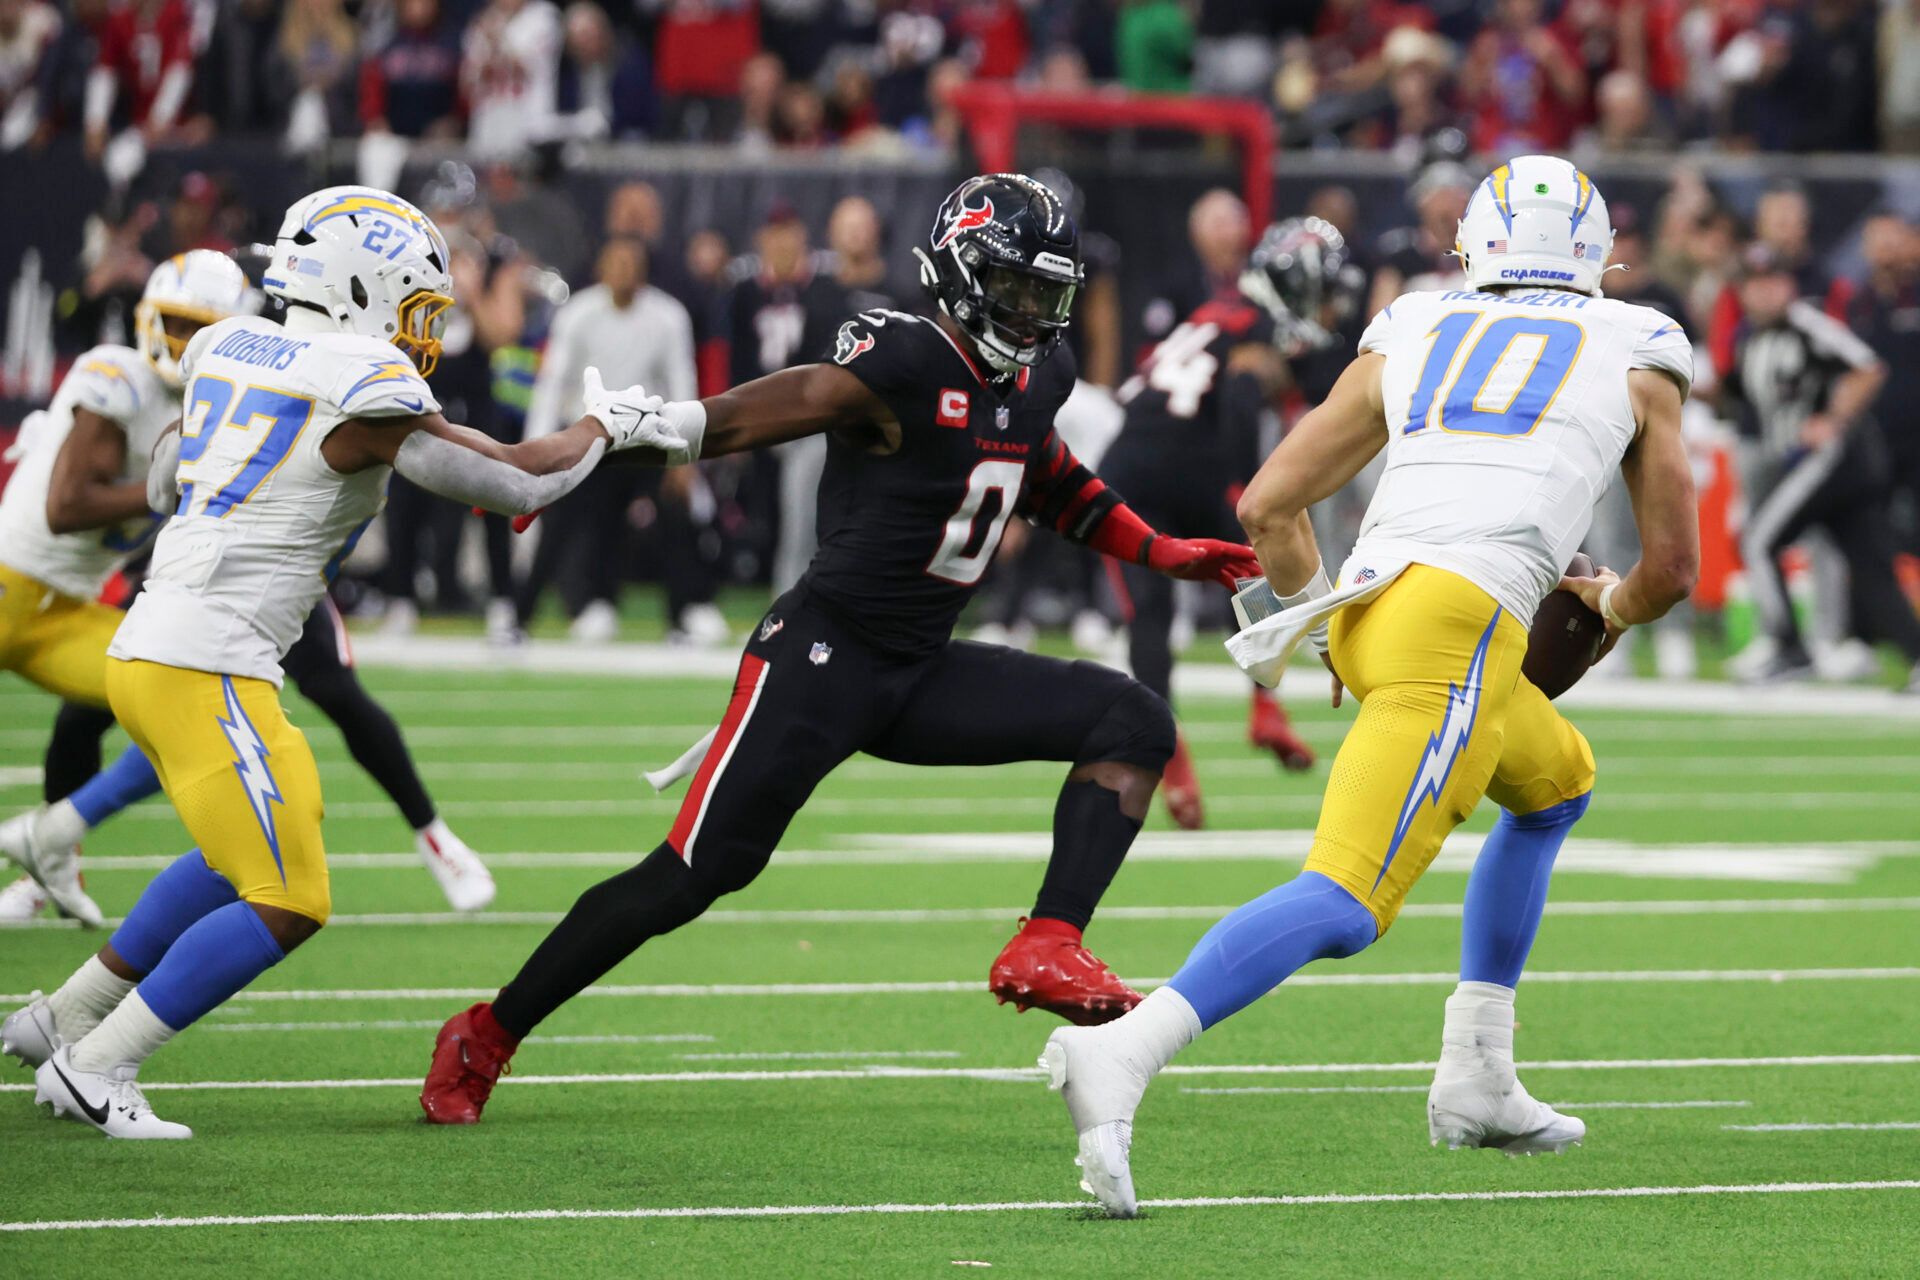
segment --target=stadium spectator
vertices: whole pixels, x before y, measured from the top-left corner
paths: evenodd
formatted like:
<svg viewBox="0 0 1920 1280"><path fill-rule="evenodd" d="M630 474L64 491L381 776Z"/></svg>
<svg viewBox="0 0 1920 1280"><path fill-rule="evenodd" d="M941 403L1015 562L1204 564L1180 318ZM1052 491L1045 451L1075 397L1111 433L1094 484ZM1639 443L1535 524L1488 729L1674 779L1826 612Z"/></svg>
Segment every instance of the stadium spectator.
<svg viewBox="0 0 1920 1280"><path fill-rule="evenodd" d="M776 143L783 148L807 150L823 148L830 141L826 129L826 106L818 90L808 81L792 80L782 87L776 104L774 134Z"/></svg>
<svg viewBox="0 0 1920 1280"><path fill-rule="evenodd" d="M1469 45L1460 72L1460 89L1472 118L1472 142L1477 152L1505 155L1559 151L1565 147L1586 109L1587 77L1564 37L1543 20L1540 0L1499 0L1492 19Z"/></svg>
<svg viewBox="0 0 1920 1280"><path fill-rule="evenodd" d="M1391 231L1381 238L1374 254L1375 271L1367 314L1375 315L1395 298L1407 291L1449 287L1464 278L1457 261L1452 255L1459 223L1476 180L1464 166L1448 160L1430 165L1408 191L1408 202L1418 215L1415 224Z"/></svg>
<svg viewBox="0 0 1920 1280"><path fill-rule="evenodd" d="M1012 79L1027 65L1031 48L1029 29L1019 0L949 0L947 25L949 38L975 78L994 80Z"/></svg>
<svg viewBox="0 0 1920 1280"><path fill-rule="evenodd" d="M1187 228L1192 260L1175 266L1174 271L1162 280L1142 313L1142 328L1148 341L1157 342L1177 324L1218 292L1235 286L1251 246L1253 231L1245 203L1237 194L1219 187L1202 195L1189 210Z"/></svg>
<svg viewBox="0 0 1920 1280"><path fill-rule="evenodd" d="M1759 145L1767 150L1834 151L1872 150L1876 144L1878 102L1876 36L1873 6L1864 0L1808 0L1799 4L1774 6L1761 21L1762 56L1751 94L1752 131Z"/></svg>
<svg viewBox="0 0 1920 1280"><path fill-rule="evenodd" d="M1575 153L1583 164L1600 163L1608 158L1670 147L1671 139L1658 118L1652 92L1644 77L1633 71L1617 69L1599 78L1595 93L1596 118L1592 127L1584 131L1575 144Z"/></svg>
<svg viewBox="0 0 1920 1280"><path fill-rule="evenodd" d="M818 73L841 36L840 0L761 0L759 18L761 47L778 53L787 74L797 79L810 79Z"/></svg>
<svg viewBox="0 0 1920 1280"><path fill-rule="evenodd" d="M653 49L667 135L689 139L720 138L732 132L734 98L740 91L745 67L761 48L756 8L751 0L638 0L644 10L660 10Z"/></svg>
<svg viewBox="0 0 1920 1280"><path fill-rule="evenodd" d="M195 249L208 249L223 253L232 253L236 243L225 224L245 215L236 206L229 211L229 197L220 184L203 172L191 171L182 178L161 220L157 222L142 242L149 259L157 261Z"/></svg>
<svg viewBox="0 0 1920 1280"><path fill-rule="evenodd" d="M361 63L359 111L364 130L376 133L390 133L407 138L457 136L462 126L460 96L461 40L457 24L445 15L440 0L399 0L395 30L386 42Z"/></svg>
<svg viewBox="0 0 1920 1280"><path fill-rule="evenodd" d="M1194 51L1195 32L1189 8L1176 0L1123 0L1116 33L1117 63L1120 81L1129 89L1147 93L1186 93L1189 87Z"/></svg>
<svg viewBox="0 0 1920 1280"><path fill-rule="evenodd" d="M843 142L856 143L870 132L880 133L873 77L869 68L860 57L846 55L833 64L826 100L827 128Z"/></svg>
<svg viewBox="0 0 1920 1280"><path fill-rule="evenodd" d="M1885 150L1908 153L1920 150L1920 0L1891 0L1883 9L1878 32L1878 66L1880 89L1879 116L1880 135Z"/></svg>
<svg viewBox="0 0 1920 1280"><path fill-rule="evenodd" d="M753 151L765 151L773 145L777 128L780 99L785 83L785 71L777 56L771 53L759 53L747 60L740 70L738 86L738 122L734 140L741 148Z"/></svg>
<svg viewBox="0 0 1920 1280"><path fill-rule="evenodd" d="M1459 126L1459 118L1448 101L1453 64L1453 47L1444 39L1411 25L1395 29L1382 45L1381 61L1388 104L1377 143L1395 152L1407 165L1417 164L1436 134Z"/></svg>
<svg viewBox="0 0 1920 1280"><path fill-rule="evenodd" d="M1304 16L1308 6L1281 3L1276 0L1200 0L1194 32L1192 82L1196 93L1265 98L1277 67L1276 47L1283 32Z"/></svg>
<svg viewBox="0 0 1920 1280"><path fill-rule="evenodd" d="M195 76L191 12L185 0L134 0L126 5L106 9L100 23L96 64L88 79L84 111L85 143L89 157L97 160L104 154L111 129L119 118L139 131L149 143L182 134L190 136L203 131L189 128L186 113Z"/></svg>
<svg viewBox="0 0 1920 1280"><path fill-rule="evenodd" d="M576 0L565 9L565 47L558 90L558 107L569 123L569 132L575 136L627 138L645 136L655 130L658 112L651 62L639 44L619 38L603 8L591 0Z"/></svg>
<svg viewBox="0 0 1920 1280"><path fill-rule="evenodd" d="M1889 374L1876 402L1875 415L1885 434L1892 463L1892 477L1900 502L1896 524L1902 549L1920 553L1920 430L1911 419L1912 406L1920 403L1920 231L1896 213L1883 212L1870 217L1863 227L1861 244L1866 270L1846 305L1844 320L1877 352Z"/></svg>
<svg viewBox="0 0 1920 1280"><path fill-rule="evenodd" d="M556 313L527 416L527 434L531 439L557 431L581 413L582 377L587 367L597 367L609 388L637 384L668 399L691 399L696 393L692 326L684 306L647 281L647 250L636 237L609 238L598 254L597 284L576 294ZM584 580L574 597L573 637L589 641L613 640L619 627L616 600L628 531L627 508L635 493L636 472L613 469L598 473L545 519L541 541L517 603L522 627L530 620L548 580L566 562L583 571Z"/></svg>
<svg viewBox="0 0 1920 1280"><path fill-rule="evenodd" d="M291 152L303 153L318 149L335 131L334 117L347 118L345 93L355 66L357 32L341 0L288 0L276 39L277 78L292 97L286 108L286 141Z"/></svg>
<svg viewBox="0 0 1920 1280"><path fill-rule="evenodd" d="M469 110L468 144L477 157L492 159L515 157L551 136L555 127L558 73L562 45L561 12L548 0L489 0L466 29L463 44L462 83Z"/></svg>
<svg viewBox="0 0 1920 1280"><path fill-rule="evenodd" d="M41 78L44 64L61 31L61 17L54 7L39 0L0 0L0 151L13 150L35 139L45 140L42 131L49 122L44 119Z"/></svg>
<svg viewBox="0 0 1920 1280"><path fill-rule="evenodd" d="M804 327L802 338L789 363L830 358L839 326L856 313L894 307L894 299L884 288L888 268L882 253L882 226L873 204L862 196L848 196L836 204L828 221L829 272L818 276L803 289ZM827 453L826 437L817 435L776 447L780 468L780 515L771 577L774 592L779 595L796 583L812 558L816 543L815 520L818 488Z"/></svg>
<svg viewBox="0 0 1920 1280"><path fill-rule="evenodd" d="M924 119L935 106L930 82L933 70L947 50L946 31L936 16L906 6L889 10L879 22L876 88L876 101L880 122L904 132L913 121Z"/></svg>

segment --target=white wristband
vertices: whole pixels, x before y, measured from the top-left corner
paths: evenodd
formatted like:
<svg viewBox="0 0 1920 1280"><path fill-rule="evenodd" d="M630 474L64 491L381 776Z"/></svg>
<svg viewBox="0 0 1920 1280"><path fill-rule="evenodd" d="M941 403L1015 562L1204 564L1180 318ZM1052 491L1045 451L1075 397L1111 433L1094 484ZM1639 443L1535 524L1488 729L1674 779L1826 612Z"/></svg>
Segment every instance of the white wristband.
<svg viewBox="0 0 1920 1280"><path fill-rule="evenodd" d="M1310 580L1303 588L1296 592L1280 598L1283 608L1291 608L1328 595L1333 591L1323 561L1316 569Z"/></svg>
<svg viewBox="0 0 1920 1280"><path fill-rule="evenodd" d="M1621 584L1617 581L1604 585L1599 597L1599 611L1606 622L1618 630L1626 630L1630 625L1613 610L1612 600L1615 590Z"/></svg>

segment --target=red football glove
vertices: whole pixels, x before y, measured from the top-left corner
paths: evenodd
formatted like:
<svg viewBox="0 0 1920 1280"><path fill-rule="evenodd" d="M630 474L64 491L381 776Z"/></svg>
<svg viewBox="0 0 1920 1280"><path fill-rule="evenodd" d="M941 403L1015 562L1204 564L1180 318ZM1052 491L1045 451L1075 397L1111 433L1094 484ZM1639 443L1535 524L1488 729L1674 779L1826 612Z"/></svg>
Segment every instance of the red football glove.
<svg viewBox="0 0 1920 1280"><path fill-rule="evenodd" d="M1237 590L1237 579L1262 576L1262 571L1251 546L1212 539L1179 539L1162 535L1153 539L1147 546L1147 567L1171 577L1190 580L1216 580L1230 591Z"/></svg>

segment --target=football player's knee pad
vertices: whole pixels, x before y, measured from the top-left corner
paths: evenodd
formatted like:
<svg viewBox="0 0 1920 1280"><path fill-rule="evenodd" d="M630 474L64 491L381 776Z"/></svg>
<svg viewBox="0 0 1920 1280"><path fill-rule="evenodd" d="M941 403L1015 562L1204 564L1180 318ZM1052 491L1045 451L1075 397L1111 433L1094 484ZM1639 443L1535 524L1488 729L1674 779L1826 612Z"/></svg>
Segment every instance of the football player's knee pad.
<svg viewBox="0 0 1920 1280"><path fill-rule="evenodd" d="M1075 763L1086 764L1108 761L1131 764L1159 773L1175 751L1177 731L1173 715L1167 701L1139 682L1130 679L1126 687L1088 734Z"/></svg>

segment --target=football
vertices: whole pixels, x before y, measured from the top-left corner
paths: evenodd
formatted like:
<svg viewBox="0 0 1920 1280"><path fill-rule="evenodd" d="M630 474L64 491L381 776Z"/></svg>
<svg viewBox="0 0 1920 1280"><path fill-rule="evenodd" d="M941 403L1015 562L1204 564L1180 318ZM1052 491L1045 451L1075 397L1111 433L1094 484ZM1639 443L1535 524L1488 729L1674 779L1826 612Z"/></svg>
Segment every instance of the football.
<svg viewBox="0 0 1920 1280"><path fill-rule="evenodd" d="M1551 590L1537 610L1531 626L1522 673L1552 700L1576 684L1595 662L1606 634L1603 618L1569 591ZM1575 553L1565 571L1569 576L1590 577L1597 571L1591 559L1583 553Z"/></svg>

